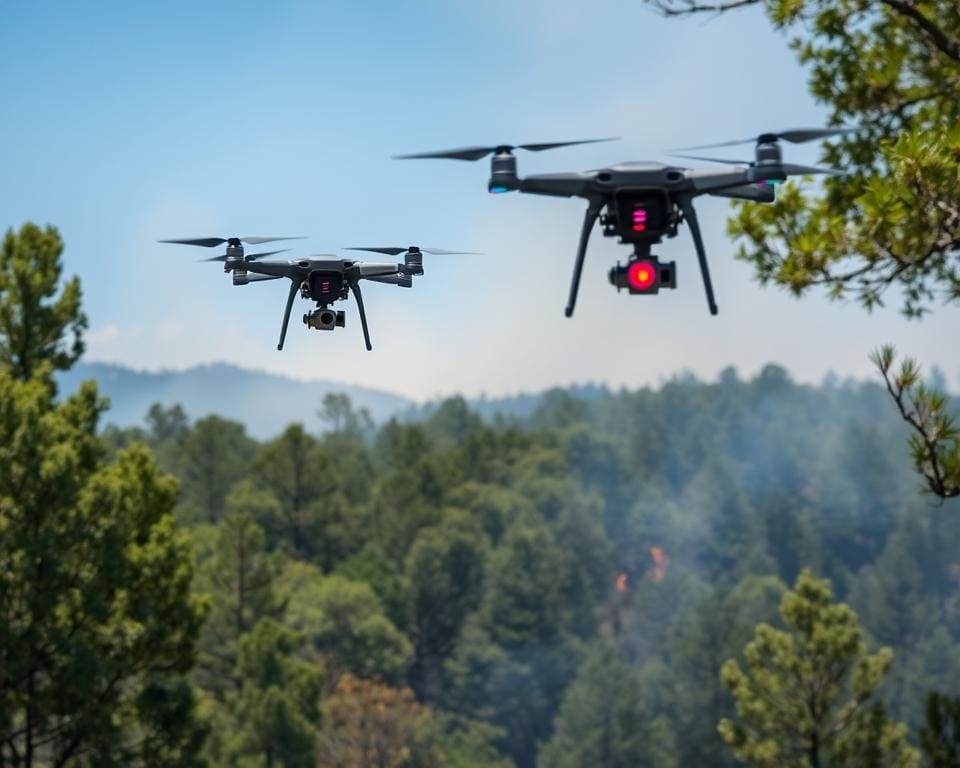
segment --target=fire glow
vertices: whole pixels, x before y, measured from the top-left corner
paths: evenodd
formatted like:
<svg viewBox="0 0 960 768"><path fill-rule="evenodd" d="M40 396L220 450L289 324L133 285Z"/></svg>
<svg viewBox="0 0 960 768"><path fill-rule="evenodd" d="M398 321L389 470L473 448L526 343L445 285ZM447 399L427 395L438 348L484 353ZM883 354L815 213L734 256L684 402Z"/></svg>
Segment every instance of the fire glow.
<svg viewBox="0 0 960 768"><path fill-rule="evenodd" d="M655 546L650 548L650 554L653 561L648 573L652 581L659 582L664 578L669 561L669 557L662 548Z"/></svg>
<svg viewBox="0 0 960 768"><path fill-rule="evenodd" d="M615 586L616 591L620 593L624 593L628 591L628 575L624 572L622 572L617 575Z"/></svg>

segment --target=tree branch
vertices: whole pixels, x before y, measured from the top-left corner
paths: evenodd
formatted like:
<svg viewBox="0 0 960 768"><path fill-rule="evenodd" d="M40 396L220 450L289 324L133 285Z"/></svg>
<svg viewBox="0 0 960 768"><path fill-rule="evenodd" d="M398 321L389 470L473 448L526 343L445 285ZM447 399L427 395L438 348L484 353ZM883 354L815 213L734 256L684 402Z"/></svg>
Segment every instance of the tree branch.
<svg viewBox="0 0 960 768"><path fill-rule="evenodd" d="M960 44L946 36L937 24L929 19L913 4L904 0L879 0L882 4L912 21L916 27L923 31L936 48L954 61L960 62Z"/></svg>

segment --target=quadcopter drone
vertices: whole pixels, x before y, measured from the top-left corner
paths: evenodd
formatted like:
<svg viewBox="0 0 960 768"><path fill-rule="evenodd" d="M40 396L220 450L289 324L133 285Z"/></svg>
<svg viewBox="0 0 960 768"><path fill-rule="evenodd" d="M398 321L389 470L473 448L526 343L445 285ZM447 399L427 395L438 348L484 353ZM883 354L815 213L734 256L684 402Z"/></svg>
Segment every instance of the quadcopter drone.
<svg viewBox="0 0 960 768"><path fill-rule="evenodd" d="M542 151L567 146L613 140L609 139L516 145L481 146L396 156L395 159L440 158L475 161L492 154L489 193L517 191L550 196L586 198L587 202L565 315L570 318L574 310L590 232L599 218L604 236L619 236L620 242L634 246L626 266L618 264L609 271L609 281L620 290L624 288L631 294L655 294L662 288L676 288L675 262L660 262L650 249L664 237L675 237L679 224L687 222L693 238L710 313L716 315L717 311L707 260L693 199L704 194L768 203L775 201L774 186L792 175L839 173L835 170L783 163L779 140L798 143L859 130L855 128L811 129L764 133L754 138L686 148L690 150L755 142L755 161L740 161L684 155L678 157L739 166L735 168L690 169L652 162L627 162L592 171L533 175L519 178L514 150Z"/></svg>
<svg viewBox="0 0 960 768"><path fill-rule="evenodd" d="M351 290L357 303L366 349L372 350L360 285L360 279L412 288L413 277L423 275L423 253L440 255L466 253L433 248L401 247L348 248L352 250L373 252L393 256L404 254L404 263L365 262L321 254L293 260L259 261L264 258L285 252L289 249L245 254L243 243L254 245L283 240L302 239L289 237L215 237L162 240L158 242L210 247L226 244L226 253L203 260L223 262L224 271L232 274L233 285L242 285L284 278L291 281L284 312L279 341L277 349L282 351L293 302L297 294L316 303L316 308L303 315L304 325L317 330L334 330L345 325L345 312L329 308L335 302L347 299Z"/></svg>

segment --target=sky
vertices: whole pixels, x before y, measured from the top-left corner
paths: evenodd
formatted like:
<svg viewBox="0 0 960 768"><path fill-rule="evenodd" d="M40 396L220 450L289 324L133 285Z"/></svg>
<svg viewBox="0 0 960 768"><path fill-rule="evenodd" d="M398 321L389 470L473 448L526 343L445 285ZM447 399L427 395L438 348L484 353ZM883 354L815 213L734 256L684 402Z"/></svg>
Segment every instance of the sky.
<svg viewBox="0 0 960 768"><path fill-rule="evenodd" d="M959 307L939 307L922 322L901 317L897 297L870 315L854 302L837 303L814 291L801 299L756 283L725 231L726 200L702 197L698 205L721 314L709 316L687 229L654 250L677 264L678 289L653 296L617 295L606 274L629 250L594 231L575 317L562 316L584 207L581 201L486 193L489 162L392 161L395 154L480 144L557 141L616 136L620 141L517 156L521 174L581 170L632 160L666 161L669 148L749 136L765 131L824 124L828 112L807 94L805 73L758 7L707 19L664 19L639 0L407 0L301 0L137 3L0 1L0 228L30 221L57 226L65 241L65 273L80 275L89 322L86 358L155 371L223 361L304 379L326 379L378 387L421 400L457 393L492 396L585 382L632 387L655 384L684 371L708 380L729 365L749 377L769 362L783 365L798 381L819 382L828 373L861 379L875 377L867 355L880 344L891 342L960 385ZM307 302L295 306L285 350L275 350L287 288L285 280L235 288L204 249L156 243L167 237L298 235L291 257L361 246L416 245L483 252L484 256L430 256L412 290L367 283L363 291L375 350L365 351L354 304L346 305L347 327L332 333L309 331L299 322ZM815 163L818 147L785 145L788 160Z"/></svg>

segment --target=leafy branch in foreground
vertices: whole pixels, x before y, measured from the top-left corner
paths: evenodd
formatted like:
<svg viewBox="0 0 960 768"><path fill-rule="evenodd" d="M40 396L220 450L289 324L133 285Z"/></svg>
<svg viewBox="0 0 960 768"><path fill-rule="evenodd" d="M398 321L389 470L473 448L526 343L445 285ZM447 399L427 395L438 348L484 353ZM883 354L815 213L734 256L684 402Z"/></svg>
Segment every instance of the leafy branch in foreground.
<svg viewBox="0 0 960 768"><path fill-rule="evenodd" d="M896 356L893 346L885 345L871 355L871 359L883 377L887 388L902 417L916 433L910 436L910 447L915 468L925 479L931 493L944 498L960 497L960 432L953 417L947 412L948 400L945 395L926 386L920 379L920 368L912 358L904 358L896 372L891 373Z"/></svg>
<svg viewBox="0 0 960 768"><path fill-rule="evenodd" d="M808 66L810 94L830 108L829 125L858 125L862 128L823 148L823 162L846 171L814 187L786 184L771 206L736 203L727 230L739 243L737 257L752 264L761 284L772 283L799 295L821 284L835 300L852 294L867 310L881 305L890 286L902 288L904 314L920 317L938 297L949 304L960 301L960 134L956 128L960 115L960 9L955 0L931 0L921 3L898 0L724 0L716 3L693 0L647 0L665 16L717 13L754 5L762 6L774 28L786 32L801 64Z"/></svg>

